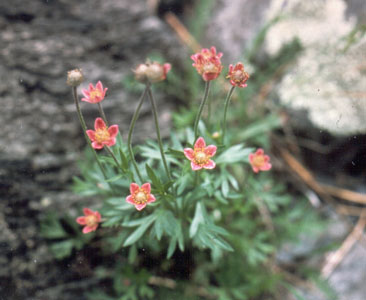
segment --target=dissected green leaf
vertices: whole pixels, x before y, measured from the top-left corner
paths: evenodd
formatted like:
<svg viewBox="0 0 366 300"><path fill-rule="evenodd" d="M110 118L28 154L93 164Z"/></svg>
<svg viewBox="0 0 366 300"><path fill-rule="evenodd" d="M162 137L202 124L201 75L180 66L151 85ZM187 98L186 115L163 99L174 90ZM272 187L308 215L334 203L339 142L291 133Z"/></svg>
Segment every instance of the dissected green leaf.
<svg viewBox="0 0 366 300"><path fill-rule="evenodd" d="M205 219L204 214L204 207L202 202L197 202L196 206L195 213L194 217L190 226L189 233L190 238L194 237L197 232L198 228L200 224L204 223Z"/></svg>
<svg viewBox="0 0 366 300"><path fill-rule="evenodd" d="M142 236L148 228L156 218L156 215L150 215L148 219L137 228L126 240L123 245L125 246L125 247L133 244L142 237Z"/></svg>
<svg viewBox="0 0 366 300"><path fill-rule="evenodd" d="M170 240L167 253L167 257L168 259L171 258L175 251L177 243L177 237L175 236L173 236Z"/></svg>
<svg viewBox="0 0 366 300"><path fill-rule="evenodd" d="M227 164L241 162L247 162L249 154L254 151L254 148L244 148L244 144L239 144L231 147L225 151L220 155L218 157L215 161L217 164L224 163L222 164Z"/></svg>

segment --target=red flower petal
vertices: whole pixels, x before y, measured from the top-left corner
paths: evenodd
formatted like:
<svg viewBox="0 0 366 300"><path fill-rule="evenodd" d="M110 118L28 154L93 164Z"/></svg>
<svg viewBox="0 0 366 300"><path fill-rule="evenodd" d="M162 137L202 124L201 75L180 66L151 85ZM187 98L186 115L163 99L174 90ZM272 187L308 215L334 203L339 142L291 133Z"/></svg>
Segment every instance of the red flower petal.
<svg viewBox="0 0 366 300"><path fill-rule="evenodd" d="M91 209L87 208L83 208L83 211L85 216L94 215L94 213Z"/></svg>
<svg viewBox="0 0 366 300"><path fill-rule="evenodd" d="M130 186L130 192L132 196L136 191L140 190L139 189L139 185L138 185L135 183L131 183Z"/></svg>
<svg viewBox="0 0 366 300"><path fill-rule="evenodd" d="M217 147L213 145L211 145L207 146L204 150L204 154L205 153L210 156L214 156L216 152L217 148Z"/></svg>
<svg viewBox="0 0 366 300"><path fill-rule="evenodd" d="M102 118L98 117L99 118L96 118L94 126L95 128L95 130L101 129L105 129L106 127L106 125Z"/></svg>
<svg viewBox="0 0 366 300"><path fill-rule="evenodd" d="M214 161L213 160L209 160L208 163L207 162L204 166L203 164L203 168L207 169L211 169L215 168L216 165Z"/></svg>
<svg viewBox="0 0 366 300"><path fill-rule="evenodd" d="M92 142L93 141L95 140L95 131L91 130L87 130L86 133Z"/></svg>
<svg viewBox="0 0 366 300"><path fill-rule="evenodd" d="M77 223L81 225L85 225L86 224L86 220L85 217L78 217L76 220Z"/></svg>
<svg viewBox="0 0 366 300"><path fill-rule="evenodd" d="M108 146L112 146L116 144L116 138L110 138L107 142L103 142Z"/></svg>
<svg viewBox="0 0 366 300"><path fill-rule="evenodd" d="M126 197L126 202L131 204L135 204L134 201L133 197L130 195Z"/></svg>
<svg viewBox="0 0 366 300"><path fill-rule="evenodd" d="M88 90L84 89L83 88L82 93L83 95L88 98L90 96L90 92Z"/></svg>
<svg viewBox="0 0 366 300"><path fill-rule="evenodd" d="M155 195L149 194L148 198L147 203L155 202L156 200L157 199L153 196Z"/></svg>
<svg viewBox="0 0 366 300"><path fill-rule="evenodd" d="M142 185L141 188L141 189L147 193L148 194L150 194L151 190L151 186L150 183L146 183Z"/></svg>
<svg viewBox="0 0 366 300"><path fill-rule="evenodd" d="M191 165L191 167L193 171L199 170L203 168L199 165L197 164L195 164L192 160Z"/></svg>
<svg viewBox="0 0 366 300"><path fill-rule="evenodd" d="M135 206L138 211L141 211L145 206L146 208L146 203L142 204L136 204Z"/></svg>
<svg viewBox="0 0 366 300"><path fill-rule="evenodd" d="M96 85L96 89L100 90L102 93L103 89L103 86L101 82L102 81L98 81Z"/></svg>
<svg viewBox="0 0 366 300"><path fill-rule="evenodd" d="M92 226L88 227L90 226L85 226L82 231L85 235L86 234L88 233L96 230L96 227L95 226L91 227Z"/></svg>
<svg viewBox="0 0 366 300"><path fill-rule="evenodd" d="M200 137L199 137L196 142L194 146L195 150L197 148L205 148L206 146L206 144L204 138Z"/></svg>
<svg viewBox="0 0 366 300"><path fill-rule="evenodd" d="M93 214L97 217L97 221L100 222L101 220L101 214L97 211Z"/></svg>
<svg viewBox="0 0 366 300"><path fill-rule="evenodd" d="M102 144L97 142L93 142L92 145L93 148L99 150L103 148L105 146Z"/></svg>
<svg viewBox="0 0 366 300"><path fill-rule="evenodd" d="M113 138L117 136L118 132L119 128L118 130L118 125L113 125L108 128L108 133L109 133L111 138Z"/></svg>
<svg viewBox="0 0 366 300"><path fill-rule="evenodd" d="M261 148L260 148L254 153L257 155L263 155L264 154L264 150Z"/></svg>
<svg viewBox="0 0 366 300"><path fill-rule="evenodd" d="M185 155L187 159L192 160L194 159L194 150L190 148L185 148L184 151L184 155Z"/></svg>

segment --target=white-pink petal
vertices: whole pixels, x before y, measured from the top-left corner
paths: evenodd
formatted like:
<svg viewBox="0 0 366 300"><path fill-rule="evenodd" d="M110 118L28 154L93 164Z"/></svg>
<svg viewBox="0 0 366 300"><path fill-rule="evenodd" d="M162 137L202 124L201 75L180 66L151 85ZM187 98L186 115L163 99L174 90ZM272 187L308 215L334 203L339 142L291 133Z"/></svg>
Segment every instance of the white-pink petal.
<svg viewBox="0 0 366 300"><path fill-rule="evenodd" d="M207 163L202 167L206 169L211 169L215 168L216 165L214 161L213 160L209 160L208 163Z"/></svg>

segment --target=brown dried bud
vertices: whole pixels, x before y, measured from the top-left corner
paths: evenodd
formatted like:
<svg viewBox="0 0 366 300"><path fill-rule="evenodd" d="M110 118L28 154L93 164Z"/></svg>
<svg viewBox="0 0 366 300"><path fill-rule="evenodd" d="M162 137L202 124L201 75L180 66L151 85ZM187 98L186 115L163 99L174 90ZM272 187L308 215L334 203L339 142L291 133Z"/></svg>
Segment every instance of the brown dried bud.
<svg viewBox="0 0 366 300"><path fill-rule="evenodd" d="M148 61L144 64L140 64L134 71L135 75L135 79L145 84L148 80L150 83L154 83L165 80L167 74L171 68L171 66L168 62L163 65L157 62L152 62L152 63Z"/></svg>
<svg viewBox="0 0 366 300"><path fill-rule="evenodd" d="M135 75L135 79L140 82L145 83L147 82L147 78L146 74L148 67L148 65L146 64L140 64L134 71Z"/></svg>
<svg viewBox="0 0 366 300"><path fill-rule="evenodd" d="M80 85L83 82L84 78L81 69L76 69L68 71L67 76L67 83L69 86L76 87Z"/></svg>

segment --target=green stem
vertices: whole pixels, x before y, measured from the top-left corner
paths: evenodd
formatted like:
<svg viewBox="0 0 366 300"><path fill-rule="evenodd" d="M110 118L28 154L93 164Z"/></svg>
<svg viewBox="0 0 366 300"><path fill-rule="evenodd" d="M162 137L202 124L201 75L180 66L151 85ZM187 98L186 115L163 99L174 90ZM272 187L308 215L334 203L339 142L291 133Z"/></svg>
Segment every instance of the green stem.
<svg viewBox="0 0 366 300"><path fill-rule="evenodd" d="M113 152L112 151L109 146L106 146L106 148L107 152L111 155L117 165L117 166L122 172L123 174L124 172L124 171L117 159Z"/></svg>
<svg viewBox="0 0 366 300"><path fill-rule="evenodd" d="M99 112L107 127L109 127L106 116L105 115L104 111L100 102L97 103L98 105Z"/></svg>
<svg viewBox="0 0 366 300"><path fill-rule="evenodd" d="M157 110L155 102L149 83L147 83L146 86L148 90L148 94L150 99L151 104L154 118L157 135L158 142L161 155L163 162L164 167L168 178L171 182L172 179L169 170L167 162L165 156L163 148L163 146L160 133L160 129L158 119Z"/></svg>
<svg viewBox="0 0 366 300"><path fill-rule="evenodd" d="M203 110L204 107L207 100L210 86L210 81L206 81L204 96L203 97L197 114L194 125L194 130L195 140L197 140L198 136L198 126Z"/></svg>
<svg viewBox="0 0 366 300"><path fill-rule="evenodd" d="M199 170L197 170L196 172L195 170L194 182L194 186L195 188L198 184L199 180Z"/></svg>
<svg viewBox="0 0 366 300"><path fill-rule="evenodd" d="M230 100L232 95L235 88L235 86L232 86L230 90L227 95L227 96L225 100L225 106L224 111L223 124L222 143L225 144L226 126L227 121L226 120L227 116L227 112Z"/></svg>
<svg viewBox="0 0 366 300"><path fill-rule="evenodd" d="M143 182L142 177L140 173L139 169L134 156L132 145L132 136L136 121L137 121L143 102L147 92L147 86L144 91L139 100L139 102L132 119L131 122L129 131L128 136L128 148L129 154L131 158L133 165L141 183Z"/></svg>
<svg viewBox="0 0 366 300"><path fill-rule="evenodd" d="M99 160L96 152L92 146L91 142L89 138L86 133L87 127L81 111L77 95L77 87L72 87L73 96L76 107L77 112L81 126L83 130L84 136L92 152L99 167L102 172L105 179L106 180L107 180L107 176L105 171L100 161Z"/></svg>

